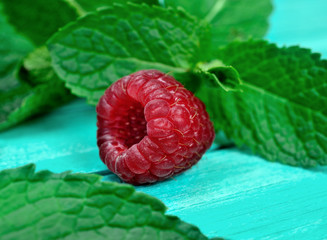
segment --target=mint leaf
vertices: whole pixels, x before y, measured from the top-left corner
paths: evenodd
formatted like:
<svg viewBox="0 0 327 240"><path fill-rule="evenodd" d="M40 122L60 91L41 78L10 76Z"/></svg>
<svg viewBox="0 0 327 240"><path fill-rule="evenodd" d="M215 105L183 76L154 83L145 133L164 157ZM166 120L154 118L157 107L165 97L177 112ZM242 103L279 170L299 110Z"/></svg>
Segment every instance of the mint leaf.
<svg viewBox="0 0 327 240"><path fill-rule="evenodd" d="M91 1L87 0L65 0L67 3L74 7L78 11L81 16L88 12L96 11L99 7L100 8L111 6L115 3L119 3L124 4L127 2L131 2L140 4L145 3L151 5L159 5L159 1L157 0L128 0L130 1L122 0L95 0Z"/></svg>
<svg viewBox="0 0 327 240"><path fill-rule="evenodd" d="M241 82L239 74L235 68L231 66L227 66L217 59L213 61L208 63L199 63L197 67L194 71L197 78L201 79L201 84L205 84L206 86L220 89L221 87L225 92L232 91L239 91L238 88ZM200 80L193 79L193 81L197 82Z"/></svg>
<svg viewBox="0 0 327 240"><path fill-rule="evenodd" d="M52 69L50 59L49 53L45 47L37 49L33 52L24 60L23 65L20 70L19 78L17 80L17 85L10 87L11 82L10 79L5 80L1 80L6 88L6 92L2 96L0 100L0 131L12 126L38 113L47 112L53 108L67 102L72 99L72 96L64 86L64 83L57 77Z"/></svg>
<svg viewBox="0 0 327 240"><path fill-rule="evenodd" d="M4 12L8 17L9 23L15 26L16 30L24 35L29 39L33 41L35 45L39 46L45 43L51 35L57 31L58 29L71 21L75 20L77 16L76 10L68 5L64 0L47 0L46 2L41 0L34 1L28 0L1 0L4 7Z"/></svg>
<svg viewBox="0 0 327 240"><path fill-rule="evenodd" d="M140 3L145 3L151 5L160 5L160 0L129 0L132 2L142 4Z"/></svg>
<svg viewBox="0 0 327 240"><path fill-rule="evenodd" d="M160 0L131 0L131 2L137 3L142 4L140 3L145 3L151 5L160 5Z"/></svg>
<svg viewBox="0 0 327 240"><path fill-rule="evenodd" d="M130 185L102 181L100 176L92 174L73 174L66 172L59 174L55 174L48 171L42 171L35 173L35 166L31 164L20 168L5 170L0 172L0 239L92 239L96 240L101 239L177 239L207 239L195 226L188 224L173 216L165 215L166 208L161 201L144 193L138 192Z"/></svg>
<svg viewBox="0 0 327 240"><path fill-rule="evenodd" d="M213 36L212 40L212 44L215 48L220 45L224 45L236 39L241 40L245 40L250 37L255 38L262 38L265 34L268 28L268 18L272 11L272 7L271 0L205 0L200 3L195 0L165 0L166 6L178 7L180 6L193 15L205 20L212 24L212 32Z"/></svg>
<svg viewBox="0 0 327 240"><path fill-rule="evenodd" d="M14 28L8 23L7 19L3 13L3 7L0 1L0 4L0 74L0 130L10 124L6 122L7 118L10 114L16 107L21 105L22 99L27 96L31 88L26 84L22 83L14 74L17 68L17 66L22 57L26 55L30 51L34 48L31 42L30 42L22 36L15 32Z"/></svg>
<svg viewBox="0 0 327 240"><path fill-rule="evenodd" d="M310 50L297 47L281 48L263 41L250 41L243 43L238 42L230 44L225 48L221 49L217 57L226 64L231 65L237 69L242 81L239 85L239 91L226 91L221 88L210 88L204 85L197 94L206 103L208 111L217 128L224 130L227 136L232 139L239 145L247 145L255 152L272 161L277 161L291 165L308 167L320 164L327 165L327 83L327 60L320 60L320 54L311 53Z"/></svg>
<svg viewBox="0 0 327 240"><path fill-rule="evenodd" d="M128 5L114 5L108 8L86 16L67 26L53 36L49 42L49 49L51 53L53 66L59 77L66 82L66 86L76 95L86 97L89 103L95 104L109 85L124 76L142 69L157 69L165 72L178 73L184 73L193 68L198 61L205 58L207 53L200 44L204 43L208 36L207 26L199 22L182 11L146 5L126 4Z"/></svg>
<svg viewBox="0 0 327 240"><path fill-rule="evenodd" d="M4 12L8 17L10 24L14 26L16 30L24 35L29 39L37 46L41 46L60 28L70 22L75 20L78 16L82 16L99 8L112 5L114 3L126 3L126 0L96 0L92 1L84 0L48 0L45 2L41 0L34 1L28 0L1 0L4 7ZM130 0L131 2L140 3L146 3L152 5L159 5L158 0Z"/></svg>
<svg viewBox="0 0 327 240"><path fill-rule="evenodd" d="M21 78L28 82L31 86L35 86L34 89L34 94L35 92L33 107L38 109L39 112L47 111L52 108L60 105L72 99L73 97L69 92L69 90L64 87L64 83L59 79L53 70L51 64L51 59L50 54L46 47L44 46L37 49L28 55L24 60L22 68L20 70L20 74Z"/></svg>
<svg viewBox="0 0 327 240"><path fill-rule="evenodd" d="M32 43L16 32L13 27L9 24L7 19L3 12L3 7L0 1L0 62L0 92L6 91L5 83L5 79L11 78L10 82L11 82L12 86L15 85L15 80L12 73L13 73L20 59L24 56L29 52L33 50L33 46Z"/></svg>

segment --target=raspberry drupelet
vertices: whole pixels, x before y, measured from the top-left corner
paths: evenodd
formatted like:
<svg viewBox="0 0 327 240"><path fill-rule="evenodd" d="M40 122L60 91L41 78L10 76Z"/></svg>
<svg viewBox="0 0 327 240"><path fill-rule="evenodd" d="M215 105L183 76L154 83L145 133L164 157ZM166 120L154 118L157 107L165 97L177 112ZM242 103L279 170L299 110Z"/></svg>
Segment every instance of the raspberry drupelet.
<svg viewBox="0 0 327 240"><path fill-rule="evenodd" d="M181 84L172 77L156 70L143 70L121 78L109 87L99 101L96 109L97 113L97 142L100 152L100 157L110 170L125 182L137 185L161 181L188 169L198 162L207 149L211 146L215 135L213 126L205 109L205 105Z"/></svg>

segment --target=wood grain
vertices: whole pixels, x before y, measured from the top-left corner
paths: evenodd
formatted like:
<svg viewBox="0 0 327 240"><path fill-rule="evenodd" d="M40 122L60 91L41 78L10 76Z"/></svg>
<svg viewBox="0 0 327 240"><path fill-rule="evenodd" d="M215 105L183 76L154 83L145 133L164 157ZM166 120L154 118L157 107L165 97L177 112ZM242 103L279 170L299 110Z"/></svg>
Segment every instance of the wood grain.
<svg viewBox="0 0 327 240"><path fill-rule="evenodd" d="M106 167L99 158L96 142L96 117L95 108L86 104L84 99L78 99L67 105L54 111L49 114L37 117L21 125L8 130L0 134L0 169L20 166L29 163L36 163L37 170L46 169L56 172L60 172L68 170L72 170L75 172L92 172L106 169Z"/></svg>
<svg viewBox="0 0 327 240"><path fill-rule="evenodd" d="M137 187L137 189L158 197L169 207L169 213L180 217L184 220L197 225L208 237L222 236L228 239L327 239L327 168L309 170L282 165L278 163L267 162L260 158L234 149L209 153L191 170L172 180L151 186Z"/></svg>

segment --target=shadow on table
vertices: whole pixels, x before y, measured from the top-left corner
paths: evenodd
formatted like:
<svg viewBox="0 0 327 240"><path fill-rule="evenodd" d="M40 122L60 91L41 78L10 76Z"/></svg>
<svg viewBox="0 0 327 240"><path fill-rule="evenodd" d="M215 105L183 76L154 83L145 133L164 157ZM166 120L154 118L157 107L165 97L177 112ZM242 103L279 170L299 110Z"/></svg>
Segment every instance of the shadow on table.
<svg viewBox="0 0 327 240"><path fill-rule="evenodd" d="M313 168L307 169L314 172L318 172L327 174L327 166L318 166Z"/></svg>

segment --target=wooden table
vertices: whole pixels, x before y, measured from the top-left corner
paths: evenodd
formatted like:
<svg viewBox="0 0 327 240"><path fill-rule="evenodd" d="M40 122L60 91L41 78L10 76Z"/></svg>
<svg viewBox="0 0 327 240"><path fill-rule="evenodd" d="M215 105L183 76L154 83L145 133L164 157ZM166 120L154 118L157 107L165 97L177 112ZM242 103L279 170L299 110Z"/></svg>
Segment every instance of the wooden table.
<svg viewBox="0 0 327 240"><path fill-rule="evenodd" d="M213 149L203 156L203 159L189 171L168 181L149 186L137 187L137 190L142 191L155 196L162 200L169 208L168 212L198 226L204 234L210 237L222 236L228 239L327 239L327 167L318 167L310 170L291 167L266 161L257 156L252 155L245 150L232 149L218 150ZM56 172L71 170L75 172L98 172L106 169L98 157L98 150L96 144L96 119L95 108L87 105L83 99L78 99L69 104L58 109L49 114L31 120L0 134L0 169L15 167L30 163L36 163L37 170L46 169ZM311 48L327 57L327 0L274 0L275 10L270 20L271 27L265 38L280 45L291 45L298 44L302 46ZM105 180L120 181L113 174L106 175Z"/></svg>

